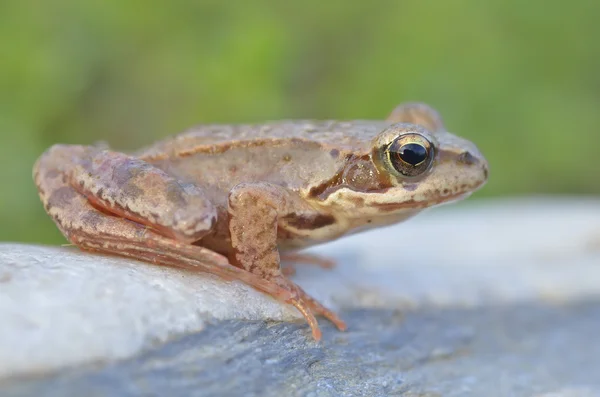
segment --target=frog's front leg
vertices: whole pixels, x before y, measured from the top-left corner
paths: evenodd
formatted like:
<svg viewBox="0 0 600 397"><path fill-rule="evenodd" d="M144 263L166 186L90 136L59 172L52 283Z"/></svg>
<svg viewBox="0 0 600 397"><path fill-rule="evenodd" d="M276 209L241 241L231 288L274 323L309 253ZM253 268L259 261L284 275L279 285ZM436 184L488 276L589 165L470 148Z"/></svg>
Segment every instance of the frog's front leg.
<svg viewBox="0 0 600 397"><path fill-rule="evenodd" d="M176 186L168 176L137 159L116 152L101 152L96 149L83 146L56 145L43 154L34 167L34 178L46 210L69 241L83 249L130 257L147 261L152 263L208 272L229 280L239 280L284 302L289 302L293 297L289 290L230 264L225 257L208 249L187 243L208 231L211 223L212 211L194 209L195 204L205 208L208 204L203 197L186 197L198 191L188 185ZM162 203L180 203L168 214L151 212L153 206ZM165 197L155 197L155 201L145 202L142 197L149 192L155 193L167 187ZM196 223L186 223L180 216L191 216ZM187 198L192 207L179 207ZM114 190L119 185L122 189Z"/></svg>
<svg viewBox="0 0 600 397"><path fill-rule="evenodd" d="M288 252L280 254L280 260L285 266L282 267L282 273L286 276L293 276L296 272L296 264L307 264L317 266L324 269L331 269L335 267L336 263L335 261L328 258L322 257L319 255L305 253L291 252Z"/></svg>
<svg viewBox="0 0 600 397"><path fill-rule="evenodd" d="M238 185L230 192L228 207L230 217L229 226L233 251L231 260L239 266L290 291L293 295L290 302L302 312L312 328L314 338L318 340L321 335L318 325L311 312L325 317L332 321L341 331L346 328L345 323L334 313L309 296L298 286L286 278L281 272L279 251L277 246L278 226L289 215L305 217L317 216L316 211L306 205L293 193L277 185L265 183L244 183Z"/></svg>

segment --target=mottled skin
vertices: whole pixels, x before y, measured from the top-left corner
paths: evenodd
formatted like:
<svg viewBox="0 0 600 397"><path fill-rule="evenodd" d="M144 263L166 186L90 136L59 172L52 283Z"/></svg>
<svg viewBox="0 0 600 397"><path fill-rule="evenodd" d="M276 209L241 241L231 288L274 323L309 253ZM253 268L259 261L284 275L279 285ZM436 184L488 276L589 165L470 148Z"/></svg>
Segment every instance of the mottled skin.
<svg viewBox="0 0 600 397"><path fill-rule="evenodd" d="M284 276L279 261L286 256L292 261L310 261L329 267L330 262L293 252L298 249L337 238L345 234L402 221L427 207L465 197L482 185L487 180L487 163L473 144L447 132L438 114L426 105L413 103L398 106L385 121L291 121L254 125L212 125L200 126L134 154L126 154L89 146L55 145L41 156L34 167L34 178L46 210L69 241L84 249L138 258L152 263L206 271L228 279L240 280L284 302L291 303L305 316L317 341L321 335L314 315L323 315L343 331L345 323ZM425 142L431 163L420 162L425 172L408 178L389 160L390 142Z"/></svg>

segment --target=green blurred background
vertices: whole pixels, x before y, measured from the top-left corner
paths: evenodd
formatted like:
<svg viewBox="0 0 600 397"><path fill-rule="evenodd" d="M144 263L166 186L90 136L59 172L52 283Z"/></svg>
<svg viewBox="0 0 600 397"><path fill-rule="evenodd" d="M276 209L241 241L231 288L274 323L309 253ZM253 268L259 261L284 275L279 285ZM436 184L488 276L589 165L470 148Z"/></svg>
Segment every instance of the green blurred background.
<svg viewBox="0 0 600 397"><path fill-rule="evenodd" d="M600 194L599 168L595 160L600 157L600 0L544 1L420 0L408 1L253 1L140 1L16 0L0 2L0 183L0 240L58 243L64 240L42 208L31 178L31 168L37 156L52 143L90 143L104 140L117 149L133 149L202 122L254 122L282 118L384 118L397 103L411 99L428 102L441 111L450 130L475 141L491 162L491 182L474 197L532 194Z"/></svg>

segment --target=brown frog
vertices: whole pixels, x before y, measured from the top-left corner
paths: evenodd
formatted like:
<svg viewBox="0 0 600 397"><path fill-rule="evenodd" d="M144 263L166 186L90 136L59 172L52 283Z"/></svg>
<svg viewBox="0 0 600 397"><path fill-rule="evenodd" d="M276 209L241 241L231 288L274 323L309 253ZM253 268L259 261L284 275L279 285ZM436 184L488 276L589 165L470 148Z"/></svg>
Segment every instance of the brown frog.
<svg viewBox="0 0 600 397"><path fill-rule="evenodd" d="M400 222L431 206L464 198L483 185L488 175L488 163L472 143L447 132L438 113L423 103L409 103L398 106L385 121L285 121L251 125L202 125L131 155L94 146L56 145L47 150L36 162L33 173L45 209L69 241L82 249L136 258L152 263L208 272L230 280L239 280L281 301L294 305L308 321L316 341L322 336L314 315L323 315L343 331L347 326L337 315L306 294L302 289L287 278L280 265L282 259L328 263L296 252L300 249L359 231Z"/></svg>

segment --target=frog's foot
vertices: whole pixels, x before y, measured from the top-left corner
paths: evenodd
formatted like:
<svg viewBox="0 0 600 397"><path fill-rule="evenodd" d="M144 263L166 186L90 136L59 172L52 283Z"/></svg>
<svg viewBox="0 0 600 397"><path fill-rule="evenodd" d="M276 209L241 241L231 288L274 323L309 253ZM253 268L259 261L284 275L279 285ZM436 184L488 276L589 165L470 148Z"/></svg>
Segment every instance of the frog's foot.
<svg viewBox="0 0 600 397"><path fill-rule="evenodd" d="M333 260L316 255L312 254L300 253L281 253L281 261L283 265L281 271L286 276L290 276L296 274L296 266L299 264L305 264L314 265L326 269L332 269L337 263Z"/></svg>
<svg viewBox="0 0 600 397"><path fill-rule="evenodd" d="M321 338L321 332L314 315L319 315L325 317L330 321L341 331L345 331L347 327L344 321L340 318L332 311L324 306L305 292L303 289L282 275L272 277L271 281L277 285L290 292L291 296L287 302L296 307L303 315L311 328L313 337L318 342Z"/></svg>

